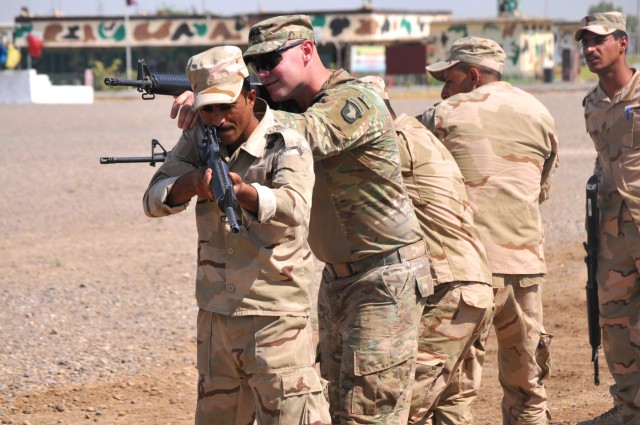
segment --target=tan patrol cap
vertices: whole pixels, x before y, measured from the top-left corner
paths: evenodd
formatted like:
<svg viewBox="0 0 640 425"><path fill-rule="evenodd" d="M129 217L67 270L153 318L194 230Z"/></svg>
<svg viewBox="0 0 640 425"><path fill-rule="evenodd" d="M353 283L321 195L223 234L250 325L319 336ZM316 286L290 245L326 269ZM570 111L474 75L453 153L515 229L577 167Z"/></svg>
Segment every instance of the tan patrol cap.
<svg viewBox="0 0 640 425"><path fill-rule="evenodd" d="M376 93L384 100L389 100L389 96L386 90L386 86L384 81L382 77L376 76L366 76L358 79L365 83L370 84Z"/></svg>
<svg viewBox="0 0 640 425"><path fill-rule="evenodd" d="M503 73L506 56L504 51L498 43L490 39L469 36L456 40L452 45L447 59L433 64L426 67L426 70L438 80L443 81L444 77L444 71L461 62L478 65L491 69L501 74Z"/></svg>
<svg viewBox="0 0 640 425"><path fill-rule="evenodd" d="M624 31L626 34L626 20L625 15L619 12L605 12L603 13L597 13L591 14L583 18L580 23L581 27L577 31L575 35L575 40L579 42L582 38L585 31L588 31L600 35L608 35L618 30Z"/></svg>
<svg viewBox="0 0 640 425"><path fill-rule="evenodd" d="M313 28L310 17L306 15L285 15L267 19L252 26L249 33L249 40L248 47L244 54L244 58L248 61L251 56L259 55L270 52L282 46L289 40L305 39L315 41L314 36Z"/></svg>
<svg viewBox="0 0 640 425"><path fill-rule="evenodd" d="M218 46L196 55L189 59L186 70L188 78L195 95L195 103L194 107L196 110L206 105L213 104L226 104L233 103L238 97L241 92L244 80L250 75L243 60L241 50L234 46Z"/></svg>

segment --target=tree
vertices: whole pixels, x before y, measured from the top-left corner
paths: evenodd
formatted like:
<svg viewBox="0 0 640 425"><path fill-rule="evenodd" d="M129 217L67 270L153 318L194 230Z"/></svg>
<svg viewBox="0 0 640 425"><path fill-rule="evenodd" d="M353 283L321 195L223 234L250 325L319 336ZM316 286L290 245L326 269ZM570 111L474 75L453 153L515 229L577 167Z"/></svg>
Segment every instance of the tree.
<svg viewBox="0 0 640 425"><path fill-rule="evenodd" d="M596 5L590 6L588 10L588 14L605 12L616 11L624 13L623 9L620 7L616 7L613 2L607 1L601 1ZM626 15L626 21L627 33L631 33L635 34L637 29L638 19L637 15L632 15L628 14L630 15Z"/></svg>

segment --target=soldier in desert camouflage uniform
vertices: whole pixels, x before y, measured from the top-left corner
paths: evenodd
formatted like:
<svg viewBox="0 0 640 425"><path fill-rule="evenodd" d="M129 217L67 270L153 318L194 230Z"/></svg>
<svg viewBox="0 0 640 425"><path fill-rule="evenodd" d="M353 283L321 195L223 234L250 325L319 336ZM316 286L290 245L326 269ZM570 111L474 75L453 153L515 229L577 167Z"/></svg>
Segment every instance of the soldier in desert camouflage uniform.
<svg viewBox="0 0 640 425"><path fill-rule="evenodd" d="M553 119L543 105L532 96L500 80L506 55L500 46L491 40L474 37L466 37L453 42L448 59L426 67L434 77L445 82L440 103L429 109L422 116L423 123L438 137L452 154L461 170L482 242L488 254L495 290L495 314L493 322L498 342L499 379L503 389L502 411L504 424L547 424L550 417L543 380L549 373L549 344L552 337L544 330L541 297L542 285L546 271L543 248L544 239L539 204L548 199L552 173L557 165L557 139ZM436 413L436 423L470 423L471 419L462 417L459 406L467 404L479 388L478 371L468 370L461 375L463 389L470 386L476 390L442 398ZM481 344L475 353L480 359L469 359L468 365L481 365L483 353Z"/></svg>
<svg viewBox="0 0 640 425"><path fill-rule="evenodd" d="M324 392L325 384L314 369L315 356L310 321L310 286L314 273L313 259L307 241L314 176L312 155L307 142L299 133L284 126L275 119L273 113L250 87L247 70L238 47L220 46L193 56L187 66L188 77L195 93L195 107L200 117L195 128L186 130L163 164L153 177L144 197L144 211L150 217L160 217L184 211L193 197L198 196L195 208L198 233L198 265L196 283L196 297L199 309L197 331L197 364L199 375L196 424L280 424L330 424L329 407ZM236 212L240 226L239 233L233 234L210 189L211 173L200 150L205 125L216 127L221 141L221 155L227 159L239 206Z"/></svg>
<svg viewBox="0 0 640 425"><path fill-rule="evenodd" d="M277 116L290 126L297 129L309 140L315 161L316 183L314 189L309 241L314 254L325 263L318 304L322 376L329 380L329 396L334 424L345 423L405 424L408 419L412 385L416 364L418 328L425 298L433 292L427 250L417 218L402 182L395 134L391 118L382 101L370 87L356 80L343 70L331 70L324 67L317 50L310 18L304 15L290 15L271 18L256 24L250 29L249 46L244 54L274 102L286 102L281 106L292 113L279 112ZM189 125L188 93L174 101L172 116L180 115L178 122L181 126Z"/></svg>
<svg viewBox="0 0 640 425"><path fill-rule="evenodd" d="M425 424L432 423L433 410L440 395L447 385L451 377L458 369L472 345L489 329L493 312L493 291L491 285L491 274L485 250L480 241L478 230L474 223L472 210L469 204L462 175L454 159L438 139L415 118L404 114L397 116L391 107L382 78L370 76L359 79L371 84L382 98L393 117L398 139L403 179L417 215L431 255L431 267L435 288L434 294L428 297L422 318L417 370L413 390L410 424Z"/></svg>
<svg viewBox="0 0 640 425"><path fill-rule="evenodd" d="M599 84L589 91L583 101L586 126L597 151L595 173L599 179L598 206L600 210L599 243L597 280L604 353L615 384L610 387L614 407L597 418L579 423L586 425L628 425L640 423L640 180L639 176L640 168L640 71L627 65L626 52L629 46L625 16L617 11L589 15L583 19L575 37L581 43L586 64L599 78Z"/></svg>

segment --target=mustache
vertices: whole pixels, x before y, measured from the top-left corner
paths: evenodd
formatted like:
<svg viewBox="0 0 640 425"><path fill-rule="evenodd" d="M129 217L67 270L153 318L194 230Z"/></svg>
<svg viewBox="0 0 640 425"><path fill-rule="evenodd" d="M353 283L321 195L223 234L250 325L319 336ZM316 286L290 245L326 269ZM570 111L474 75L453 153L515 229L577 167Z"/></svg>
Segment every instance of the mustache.
<svg viewBox="0 0 640 425"><path fill-rule="evenodd" d="M223 131L234 129L232 125L223 125L221 126L213 126L218 132Z"/></svg>

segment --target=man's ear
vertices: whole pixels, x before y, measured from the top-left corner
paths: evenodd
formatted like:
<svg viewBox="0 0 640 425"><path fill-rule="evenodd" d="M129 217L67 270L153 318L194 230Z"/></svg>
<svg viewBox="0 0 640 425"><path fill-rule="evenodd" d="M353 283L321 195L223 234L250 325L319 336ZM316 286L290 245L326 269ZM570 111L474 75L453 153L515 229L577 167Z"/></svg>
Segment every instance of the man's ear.
<svg viewBox="0 0 640 425"><path fill-rule="evenodd" d="M622 50L621 49L620 53L624 53L628 48L628 38L626 37L622 37L618 40L619 42L619 46L620 46Z"/></svg>
<svg viewBox="0 0 640 425"><path fill-rule="evenodd" d="M255 89L250 89L247 93L246 98L247 102L249 105L249 106L253 107L255 103L257 97L257 93Z"/></svg>
<svg viewBox="0 0 640 425"><path fill-rule="evenodd" d="M313 42L309 40L305 40L301 46L305 63L309 61L312 56L315 46Z"/></svg>
<svg viewBox="0 0 640 425"><path fill-rule="evenodd" d="M474 89L478 87L479 86L480 78L480 73L478 69L474 67L470 67L469 70L469 78L472 84L473 88Z"/></svg>

